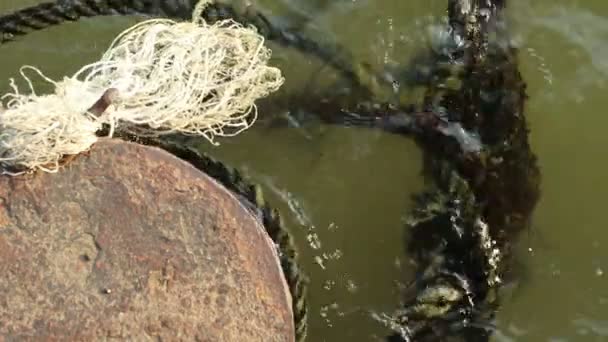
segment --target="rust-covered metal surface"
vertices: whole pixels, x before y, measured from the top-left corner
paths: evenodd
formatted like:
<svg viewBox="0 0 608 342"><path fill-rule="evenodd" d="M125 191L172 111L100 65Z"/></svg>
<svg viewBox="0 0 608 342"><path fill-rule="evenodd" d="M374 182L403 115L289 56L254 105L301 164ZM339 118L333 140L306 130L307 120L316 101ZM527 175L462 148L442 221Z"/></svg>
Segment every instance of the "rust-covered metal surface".
<svg viewBox="0 0 608 342"><path fill-rule="evenodd" d="M83 340L111 338L139 340L258 341L294 341L291 302L273 245L259 221L227 190L191 165L159 149L115 140L101 140L88 154L78 157L55 174L42 173L13 177L0 177L0 340Z"/></svg>

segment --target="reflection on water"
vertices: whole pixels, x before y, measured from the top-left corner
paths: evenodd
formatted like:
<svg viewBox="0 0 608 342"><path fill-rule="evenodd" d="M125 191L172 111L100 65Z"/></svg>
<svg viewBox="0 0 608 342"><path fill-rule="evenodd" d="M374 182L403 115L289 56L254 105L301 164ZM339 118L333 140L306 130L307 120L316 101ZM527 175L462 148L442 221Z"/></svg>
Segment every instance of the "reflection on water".
<svg viewBox="0 0 608 342"><path fill-rule="evenodd" d="M591 12L584 10L577 10L573 11L563 7L557 7L550 15L533 19L532 23L540 27L544 27L560 34L572 44L585 51L585 57L590 58L590 65L604 76L608 76L608 45L605 44L608 39L608 18L596 15Z"/></svg>
<svg viewBox="0 0 608 342"><path fill-rule="evenodd" d="M580 102L584 101L586 92L595 88L605 88L608 75L608 17L605 8L603 14L586 8L579 8L572 5L565 5L557 4L540 8L536 6L521 2L516 5L513 12L515 31L519 33L517 38L522 41L531 58L537 60L537 71L543 74L550 90L550 100L559 101L566 99L570 101ZM542 48L545 44L553 53L552 60L559 56L556 62L562 65L554 66L554 70L568 74L567 81L554 85L551 70L546 63L544 56L540 55L537 50L528 45L535 40ZM522 13L528 14L523 17Z"/></svg>
<svg viewBox="0 0 608 342"><path fill-rule="evenodd" d="M608 70L608 2L600 0L575 3L569 0L538 0L533 3L509 0L511 21L530 97L527 114L531 122L532 145L539 157L543 176L543 195L530 230L522 234L513 271L506 282L494 341L608 341L608 232L603 215L608 191L608 161L605 157L608 144L608 126L606 86ZM306 99L308 91L331 91L335 75L312 59L290 51L275 50L275 58L288 79L282 94L269 100L283 105L280 113L268 112L264 115L291 115L291 127L270 126L264 117L255 128L236 138L223 140L220 148L203 147L231 165L245 170L250 177L261 183L270 200L280 208L300 247L303 265L311 279L309 341L380 341L386 330L372 319L369 312L391 312L399 305L400 293L411 277L412 268L403 249L408 237L402 226L410 207L410 196L422 189L420 151L405 137L368 130L324 126L313 120L303 122L286 108L292 99ZM397 77L411 58L432 45L433 28L444 20L446 0L321 1L299 0L258 0L259 5L285 22L321 39L340 41L360 60L368 62L379 70L389 70ZM55 78L75 72L81 65L95 60L115 35L134 19L109 18L84 21L33 34L20 42L2 47L0 74L4 89L21 64L34 64ZM1 11L37 1L1 1ZM403 89L410 100L418 99L417 89Z"/></svg>

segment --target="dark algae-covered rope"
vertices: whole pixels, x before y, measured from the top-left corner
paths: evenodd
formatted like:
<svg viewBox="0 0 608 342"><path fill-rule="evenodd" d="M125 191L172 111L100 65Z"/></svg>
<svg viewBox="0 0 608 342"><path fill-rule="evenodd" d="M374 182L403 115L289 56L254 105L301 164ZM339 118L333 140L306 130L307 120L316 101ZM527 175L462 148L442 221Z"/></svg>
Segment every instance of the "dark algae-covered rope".
<svg viewBox="0 0 608 342"><path fill-rule="evenodd" d="M539 197L540 172L528 141L528 128L524 113L526 86L518 69L516 48L508 44L507 33L501 20L505 1L489 0L450 0L448 10L450 31L456 48L433 57L454 67L462 83L457 89L445 89L438 78L429 78L425 99L425 108L430 111L422 119L416 118L414 128L409 130L424 151L424 173L433 180L433 187L415 197L415 206L407 226L410 233L407 251L417 266L417 277L404 295L404 305L393 315L375 316L395 331L389 341L488 341L492 333L490 327L499 304L499 288L508 270L512 246L522 230L528 227L533 210ZM455 136L477 142L479 148L468 149Z"/></svg>
<svg viewBox="0 0 608 342"><path fill-rule="evenodd" d="M46 2L0 16L0 45L12 41L18 37L34 31L40 30L66 22L75 21L89 17L116 15L133 15L165 17L183 20L190 20L195 6L199 0L58 0L54 2ZM301 32L292 30L273 22L265 15L251 6L233 6L225 1L211 1L203 11L202 15L207 22L212 23L220 20L231 19L244 25L255 27L259 33L267 39L281 45L296 49L303 53L314 56L336 70L354 86L372 94L379 93L385 82L379 77L366 65L353 63L353 59L348 51L335 44L323 44L309 38Z"/></svg>

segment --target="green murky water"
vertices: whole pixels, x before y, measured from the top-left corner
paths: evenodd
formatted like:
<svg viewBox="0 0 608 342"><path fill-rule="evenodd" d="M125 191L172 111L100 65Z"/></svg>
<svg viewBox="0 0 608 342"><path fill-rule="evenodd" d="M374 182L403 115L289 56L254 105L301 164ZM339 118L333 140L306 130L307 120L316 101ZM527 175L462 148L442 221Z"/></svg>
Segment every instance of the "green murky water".
<svg viewBox="0 0 608 342"><path fill-rule="evenodd" d="M539 157L543 178L543 195L534 216L534 226L520 238L516 279L509 280L503 295L503 305L498 315L496 341L608 341L608 228L601 215L605 214L608 192L608 116L604 113L608 105L608 1L538 0L533 2L511 0L509 10L514 38L521 47L521 69L529 86L528 114L533 148ZM367 310L392 312L399 300L399 289L413 272L402 249L407 238L402 222L410 208L410 196L422 189L420 152L409 138L368 130L324 126L313 120L294 127L275 127L264 118L275 113L263 112L257 127L236 138L222 140L219 148L205 147L224 161L243 170L263 186L275 205L280 208L296 237L302 256L301 260L311 279L309 341L379 341L386 331L369 317ZM258 0L261 7L319 37L338 40L359 58L379 67L406 61L423 48L427 29L443 16L447 0L375 1L352 0ZM0 47L0 90L6 91L9 77L15 76L21 64L37 65L53 78L72 73L82 65L96 59L117 33L136 20L132 18L98 18L34 33L19 42ZM309 57L276 48L276 63L282 66L287 82L282 93L270 99L284 104L295 98L306 98L307 89L320 89L332 72ZM0 1L0 13L37 2L19 0Z"/></svg>

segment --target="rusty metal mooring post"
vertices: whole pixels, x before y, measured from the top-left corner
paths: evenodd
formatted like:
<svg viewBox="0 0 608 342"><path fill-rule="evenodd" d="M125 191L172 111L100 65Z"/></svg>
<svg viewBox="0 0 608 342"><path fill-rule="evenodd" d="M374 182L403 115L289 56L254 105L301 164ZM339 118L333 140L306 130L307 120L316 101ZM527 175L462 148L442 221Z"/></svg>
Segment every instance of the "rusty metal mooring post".
<svg viewBox="0 0 608 342"><path fill-rule="evenodd" d="M80 155L55 174L40 172L13 177L0 177L0 301L0 339L71 340L92 340L104 338L117 338L134 340L175 339L210 341L295 341L295 332L291 295L282 271L276 247L268 235L259 217L243 205L240 200L216 181L186 162L160 149L117 140L102 139L87 155Z"/></svg>

